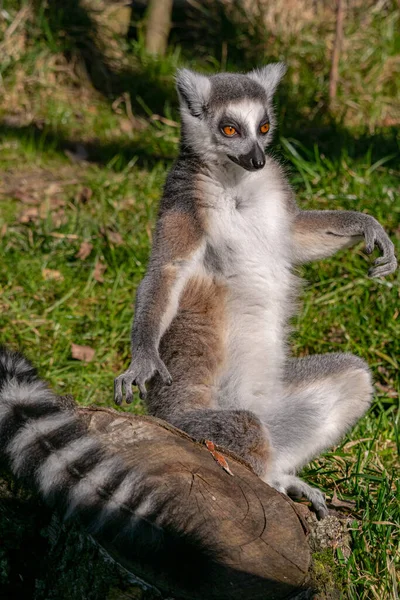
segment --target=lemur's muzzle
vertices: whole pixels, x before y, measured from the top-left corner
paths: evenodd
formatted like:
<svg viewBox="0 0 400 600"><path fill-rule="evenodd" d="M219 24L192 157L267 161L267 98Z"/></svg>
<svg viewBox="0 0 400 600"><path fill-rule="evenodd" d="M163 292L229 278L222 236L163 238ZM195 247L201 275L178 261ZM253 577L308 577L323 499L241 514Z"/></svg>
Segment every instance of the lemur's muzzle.
<svg viewBox="0 0 400 600"><path fill-rule="evenodd" d="M249 171L254 171L259 170L263 168L265 164L265 155L263 149L256 143L251 150L246 154L240 155L237 157L232 156L228 156L231 160L245 169Z"/></svg>

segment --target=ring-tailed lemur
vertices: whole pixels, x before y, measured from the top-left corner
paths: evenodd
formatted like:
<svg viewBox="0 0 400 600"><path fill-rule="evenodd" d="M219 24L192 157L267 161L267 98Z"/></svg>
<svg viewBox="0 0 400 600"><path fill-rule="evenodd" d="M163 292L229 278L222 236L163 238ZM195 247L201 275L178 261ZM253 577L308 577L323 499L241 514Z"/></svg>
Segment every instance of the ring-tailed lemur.
<svg viewBox="0 0 400 600"><path fill-rule="evenodd" d="M394 271L397 265L393 245L381 225L371 216L356 212L334 211L303 211L298 208L281 166L263 151L271 141L275 124L272 97L285 69L279 62L245 74L221 74L206 76L184 69L178 72L177 81L182 120L182 137L179 157L168 176L160 206L153 247L147 272L138 289L132 336L132 361L128 370L115 380L115 402L132 401L132 384L137 384L151 414L166 420L197 438L210 439L244 457L264 480L286 494L307 496L321 516L327 512L323 494L295 477L295 472L317 454L335 443L368 409L372 394L371 374L365 362L350 354L317 355L297 360L287 357L287 330L299 285L291 270L294 265L324 258L363 239L370 254L376 245L382 252L371 271L371 276L384 276Z"/></svg>

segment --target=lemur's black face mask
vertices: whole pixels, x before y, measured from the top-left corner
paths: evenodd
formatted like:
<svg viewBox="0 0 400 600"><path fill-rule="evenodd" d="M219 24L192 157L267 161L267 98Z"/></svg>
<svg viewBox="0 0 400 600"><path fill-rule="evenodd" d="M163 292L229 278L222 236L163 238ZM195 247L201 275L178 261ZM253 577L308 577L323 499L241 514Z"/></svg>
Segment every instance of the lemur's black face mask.
<svg viewBox="0 0 400 600"><path fill-rule="evenodd" d="M255 171L260 170L264 167L265 163L265 155L263 149L256 143L250 151L246 154L242 154L236 157L237 156L228 155L228 158L233 162L237 164L242 167L248 171Z"/></svg>

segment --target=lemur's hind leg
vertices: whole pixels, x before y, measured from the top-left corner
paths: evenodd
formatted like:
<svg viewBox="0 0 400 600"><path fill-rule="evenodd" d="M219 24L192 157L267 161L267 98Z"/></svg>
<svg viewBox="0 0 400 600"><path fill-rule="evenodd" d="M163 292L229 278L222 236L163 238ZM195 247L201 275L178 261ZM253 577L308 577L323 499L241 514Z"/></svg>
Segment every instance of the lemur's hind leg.
<svg viewBox="0 0 400 600"><path fill-rule="evenodd" d="M270 472L265 479L275 487L291 495L303 495L310 499L317 511L322 515L326 510L323 494L295 476L295 472L314 457L333 445L351 428L366 411L370 405L373 391L371 374L367 365L363 360L351 354L342 354L336 353L289 360L286 366L285 377L285 393L282 403L275 407L267 408L263 421L267 426L274 451L274 459Z"/></svg>
<svg viewBox="0 0 400 600"><path fill-rule="evenodd" d="M249 463L257 474L262 477L266 476L271 458L270 444L267 431L257 416L250 411L242 410L198 410L183 413L172 420L173 424L199 440L208 439L229 450L234 452Z"/></svg>
<svg viewBox="0 0 400 600"><path fill-rule="evenodd" d="M270 452L266 429L257 416L247 410L218 410L217 400L219 375L224 367L226 341L225 340L225 288L211 277L203 276L188 281L181 297L178 313L162 338L160 345L160 355L172 377L172 385L165 385L159 375L155 376L150 383L146 402L149 413L163 419L186 432L198 440L207 439L234 452L251 464L258 475L265 475Z"/></svg>

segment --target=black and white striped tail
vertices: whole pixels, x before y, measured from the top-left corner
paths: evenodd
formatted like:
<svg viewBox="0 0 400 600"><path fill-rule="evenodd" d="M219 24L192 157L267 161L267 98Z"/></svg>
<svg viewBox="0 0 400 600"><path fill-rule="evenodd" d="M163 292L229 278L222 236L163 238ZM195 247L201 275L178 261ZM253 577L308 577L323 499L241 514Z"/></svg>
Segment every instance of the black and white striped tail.
<svg viewBox="0 0 400 600"><path fill-rule="evenodd" d="M192 534L188 535L177 530L176 523L167 524L166 519L161 526L155 525L159 503L152 502L152 492L143 475L126 466L119 456L109 451L95 436L91 435L72 407L62 403L38 377L36 371L23 356L4 348L0 348L0 457L5 460L14 475L38 491L49 505L60 510L65 517L78 517L99 541L111 541L121 555L138 562L164 574L169 581L183 579L193 585L209 563L209 551L202 550L200 541Z"/></svg>

